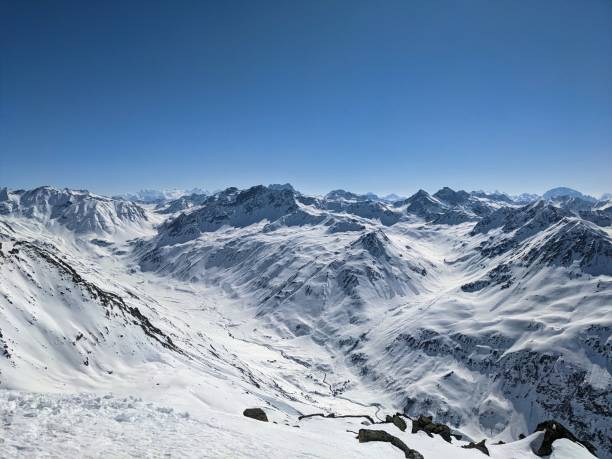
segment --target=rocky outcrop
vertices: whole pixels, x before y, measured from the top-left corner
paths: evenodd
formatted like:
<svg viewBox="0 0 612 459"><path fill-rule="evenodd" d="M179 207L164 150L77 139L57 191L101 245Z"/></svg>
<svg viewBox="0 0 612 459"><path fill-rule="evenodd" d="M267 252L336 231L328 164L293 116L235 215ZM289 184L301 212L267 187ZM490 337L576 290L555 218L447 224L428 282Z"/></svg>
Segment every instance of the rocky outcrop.
<svg viewBox="0 0 612 459"><path fill-rule="evenodd" d="M398 438L384 431L378 430L360 429L357 437L360 443L375 441L382 442L387 442L404 452L406 459L424 459L424 457L417 451L410 448L402 441Z"/></svg>
<svg viewBox="0 0 612 459"><path fill-rule="evenodd" d="M433 437L433 433L439 435L446 441L450 443L452 441L451 436L451 429L447 426L443 424L433 422L432 417L428 416L419 416L412 424L412 433L414 434L420 431L424 431L428 436Z"/></svg>
<svg viewBox="0 0 612 459"><path fill-rule="evenodd" d="M484 439L477 443L471 442L467 445L463 445L462 448L469 449L476 449L487 455L490 455L488 449L485 444L485 440Z"/></svg>
<svg viewBox="0 0 612 459"><path fill-rule="evenodd" d="M243 411L243 416L251 418L260 421L264 422L268 422L268 419L266 413L260 408L248 408Z"/></svg>
<svg viewBox="0 0 612 459"><path fill-rule="evenodd" d="M515 341L501 334L494 333L481 336L470 336L459 333L444 336L432 330L421 329L416 333L401 334L386 349L390 356L404 355L411 350L418 350L427 356L452 358L470 370L487 376L491 382L496 384L508 401L519 404L529 397L533 411L537 410L539 419L553 417L561 420L571 427L576 434L601 448L607 448L612 444L610 439L609 408L610 386L592 383L587 369L557 353L523 349L510 351ZM580 333L577 340L591 358L603 365L611 365L610 327L592 326ZM434 395L420 401L408 398L404 410L406 414L417 414L441 402ZM445 421L454 426L460 424L460 419L451 411L447 411ZM473 358L478 350L478 358Z"/></svg>
<svg viewBox="0 0 612 459"><path fill-rule="evenodd" d="M406 423L399 413L397 413L392 416L387 415L386 418L386 422L388 423L392 423L402 431L405 431L407 427Z"/></svg>
<svg viewBox="0 0 612 459"><path fill-rule="evenodd" d="M461 286L461 290L469 293L478 291L492 285L501 285L501 289L509 288L512 284L512 273L509 264L501 264L490 271L484 276L476 281L465 284Z"/></svg>
<svg viewBox="0 0 612 459"><path fill-rule="evenodd" d="M567 439L573 442L580 444L589 450L591 454L596 455L596 449L592 444L586 441L579 440L566 428L561 424L553 420L549 420L539 424L536 428L536 432L543 431L544 435L541 443L538 448L534 448L534 454L535 454L541 457L552 454L552 445L554 441L561 439Z"/></svg>
<svg viewBox="0 0 612 459"><path fill-rule="evenodd" d="M387 248L388 245L390 245L390 241L386 234L382 231L371 231L361 236L351 244L351 247L356 248L362 248L370 253L373 258L378 259L390 259L391 257Z"/></svg>

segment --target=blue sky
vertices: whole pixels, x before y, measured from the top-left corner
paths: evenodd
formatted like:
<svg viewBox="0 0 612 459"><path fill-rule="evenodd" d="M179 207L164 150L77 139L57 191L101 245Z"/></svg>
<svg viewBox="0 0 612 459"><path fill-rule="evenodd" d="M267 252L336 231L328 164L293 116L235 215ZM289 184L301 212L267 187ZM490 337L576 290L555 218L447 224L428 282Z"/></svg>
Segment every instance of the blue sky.
<svg viewBox="0 0 612 459"><path fill-rule="evenodd" d="M407 1L280 1L76 2L26 0L3 3L0 12L0 186L29 187L45 184L89 189L106 194L149 188L246 186L259 183L290 182L303 191L317 193L340 187L356 191L410 193L422 187L432 192L445 185L455 188L539 192L563 184L595 195L612 189L612 2L606 0L542 1L439 0Z"/></svg>

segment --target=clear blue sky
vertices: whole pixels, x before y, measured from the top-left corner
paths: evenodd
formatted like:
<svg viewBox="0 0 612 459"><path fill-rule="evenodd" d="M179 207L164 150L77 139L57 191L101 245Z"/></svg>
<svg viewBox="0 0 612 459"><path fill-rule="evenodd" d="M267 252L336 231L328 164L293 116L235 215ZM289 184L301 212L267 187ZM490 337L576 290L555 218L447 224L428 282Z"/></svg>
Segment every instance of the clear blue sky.
<svg viewBox="0 0 612 459"><path fill-rule="evenodd" d="M340 187L356 191L411 193L421 187L433 191L447 184L453 188L540 192L561 184L595 194L612 190L612 0L539 1L506 0L340 1L100 1L0 0L0 186L29 187L44 184L82 188L108 194L145 188L202 187L209 189L288 181L303 191L316 193Z"/></svg>

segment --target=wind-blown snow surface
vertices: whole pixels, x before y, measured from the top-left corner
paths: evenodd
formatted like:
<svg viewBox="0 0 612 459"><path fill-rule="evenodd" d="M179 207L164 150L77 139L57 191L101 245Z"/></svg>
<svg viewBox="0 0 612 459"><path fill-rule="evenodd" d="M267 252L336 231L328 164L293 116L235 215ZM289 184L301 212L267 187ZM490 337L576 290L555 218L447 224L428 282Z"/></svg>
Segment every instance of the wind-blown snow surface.
<svg viewBox="0 0 612 459"><path fill-rule="evenodd" d="M539 422L553 417L596 446L600 457L610 457L611 409L612 246L609 227L583 218L574 204L537 202L522 206L482 193L455 192L446 188L432 196L423 191L403 201L387 203L339 190L324 198L304 196L285 186L230 189L183 204L153 208L79 192L46 188L0 194L0 412L0 456L71 455L110 456L167 454L205 457L401 457L399 450L382 443L359 444L354 436L364 419L297 418L310 413L367 414L375 419L399 411L409 415L428 414L462 432L465 439L486 439L492 457L534 457L531 447L539 433L518 441L519 433L530 434ZM420 433L403 433L390 424L378 424L368 427L386 430L426 457L481 457L481 452ZM585 447L560 439L551 457L590 457ZM272 423L262 423L241 416L247 407L264 407ZM607 208L600 203L585 210Z"/></svg>

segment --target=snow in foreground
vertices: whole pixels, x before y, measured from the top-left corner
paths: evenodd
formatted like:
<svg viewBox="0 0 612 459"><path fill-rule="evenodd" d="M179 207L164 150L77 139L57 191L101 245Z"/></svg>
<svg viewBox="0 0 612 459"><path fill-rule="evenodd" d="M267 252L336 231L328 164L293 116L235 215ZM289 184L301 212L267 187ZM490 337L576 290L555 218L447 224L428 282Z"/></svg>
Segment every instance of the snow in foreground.
<svg viewBox="0 0 612 459"><path fill-rule="evenodd" d="M211 410L207 413L200 411L195 417L187 411L180 411L132 396L123 397L88 393L67 395L27 393L3 390L0 394L0 457L220 457L315 458L402 457L402 453L387 443L359 443L354 436L364 421L358 418L344 419L308 418L289 425L282 423L265 423L245 418L238 412L234 415ZM415 434L400 431L391 424L371 426L367 428L384 430L399 438L426 458L482 458L484 453L459 447L466 442L447 443L437 436L429 438L422 432ZM542 433L535 433L519 441L503 445L489 445L490 458L522 458L537 457L531 451L530 445L538 441ZM568 440L556 440L551 458L564 459L593 458L586 449Z"/></svg>

